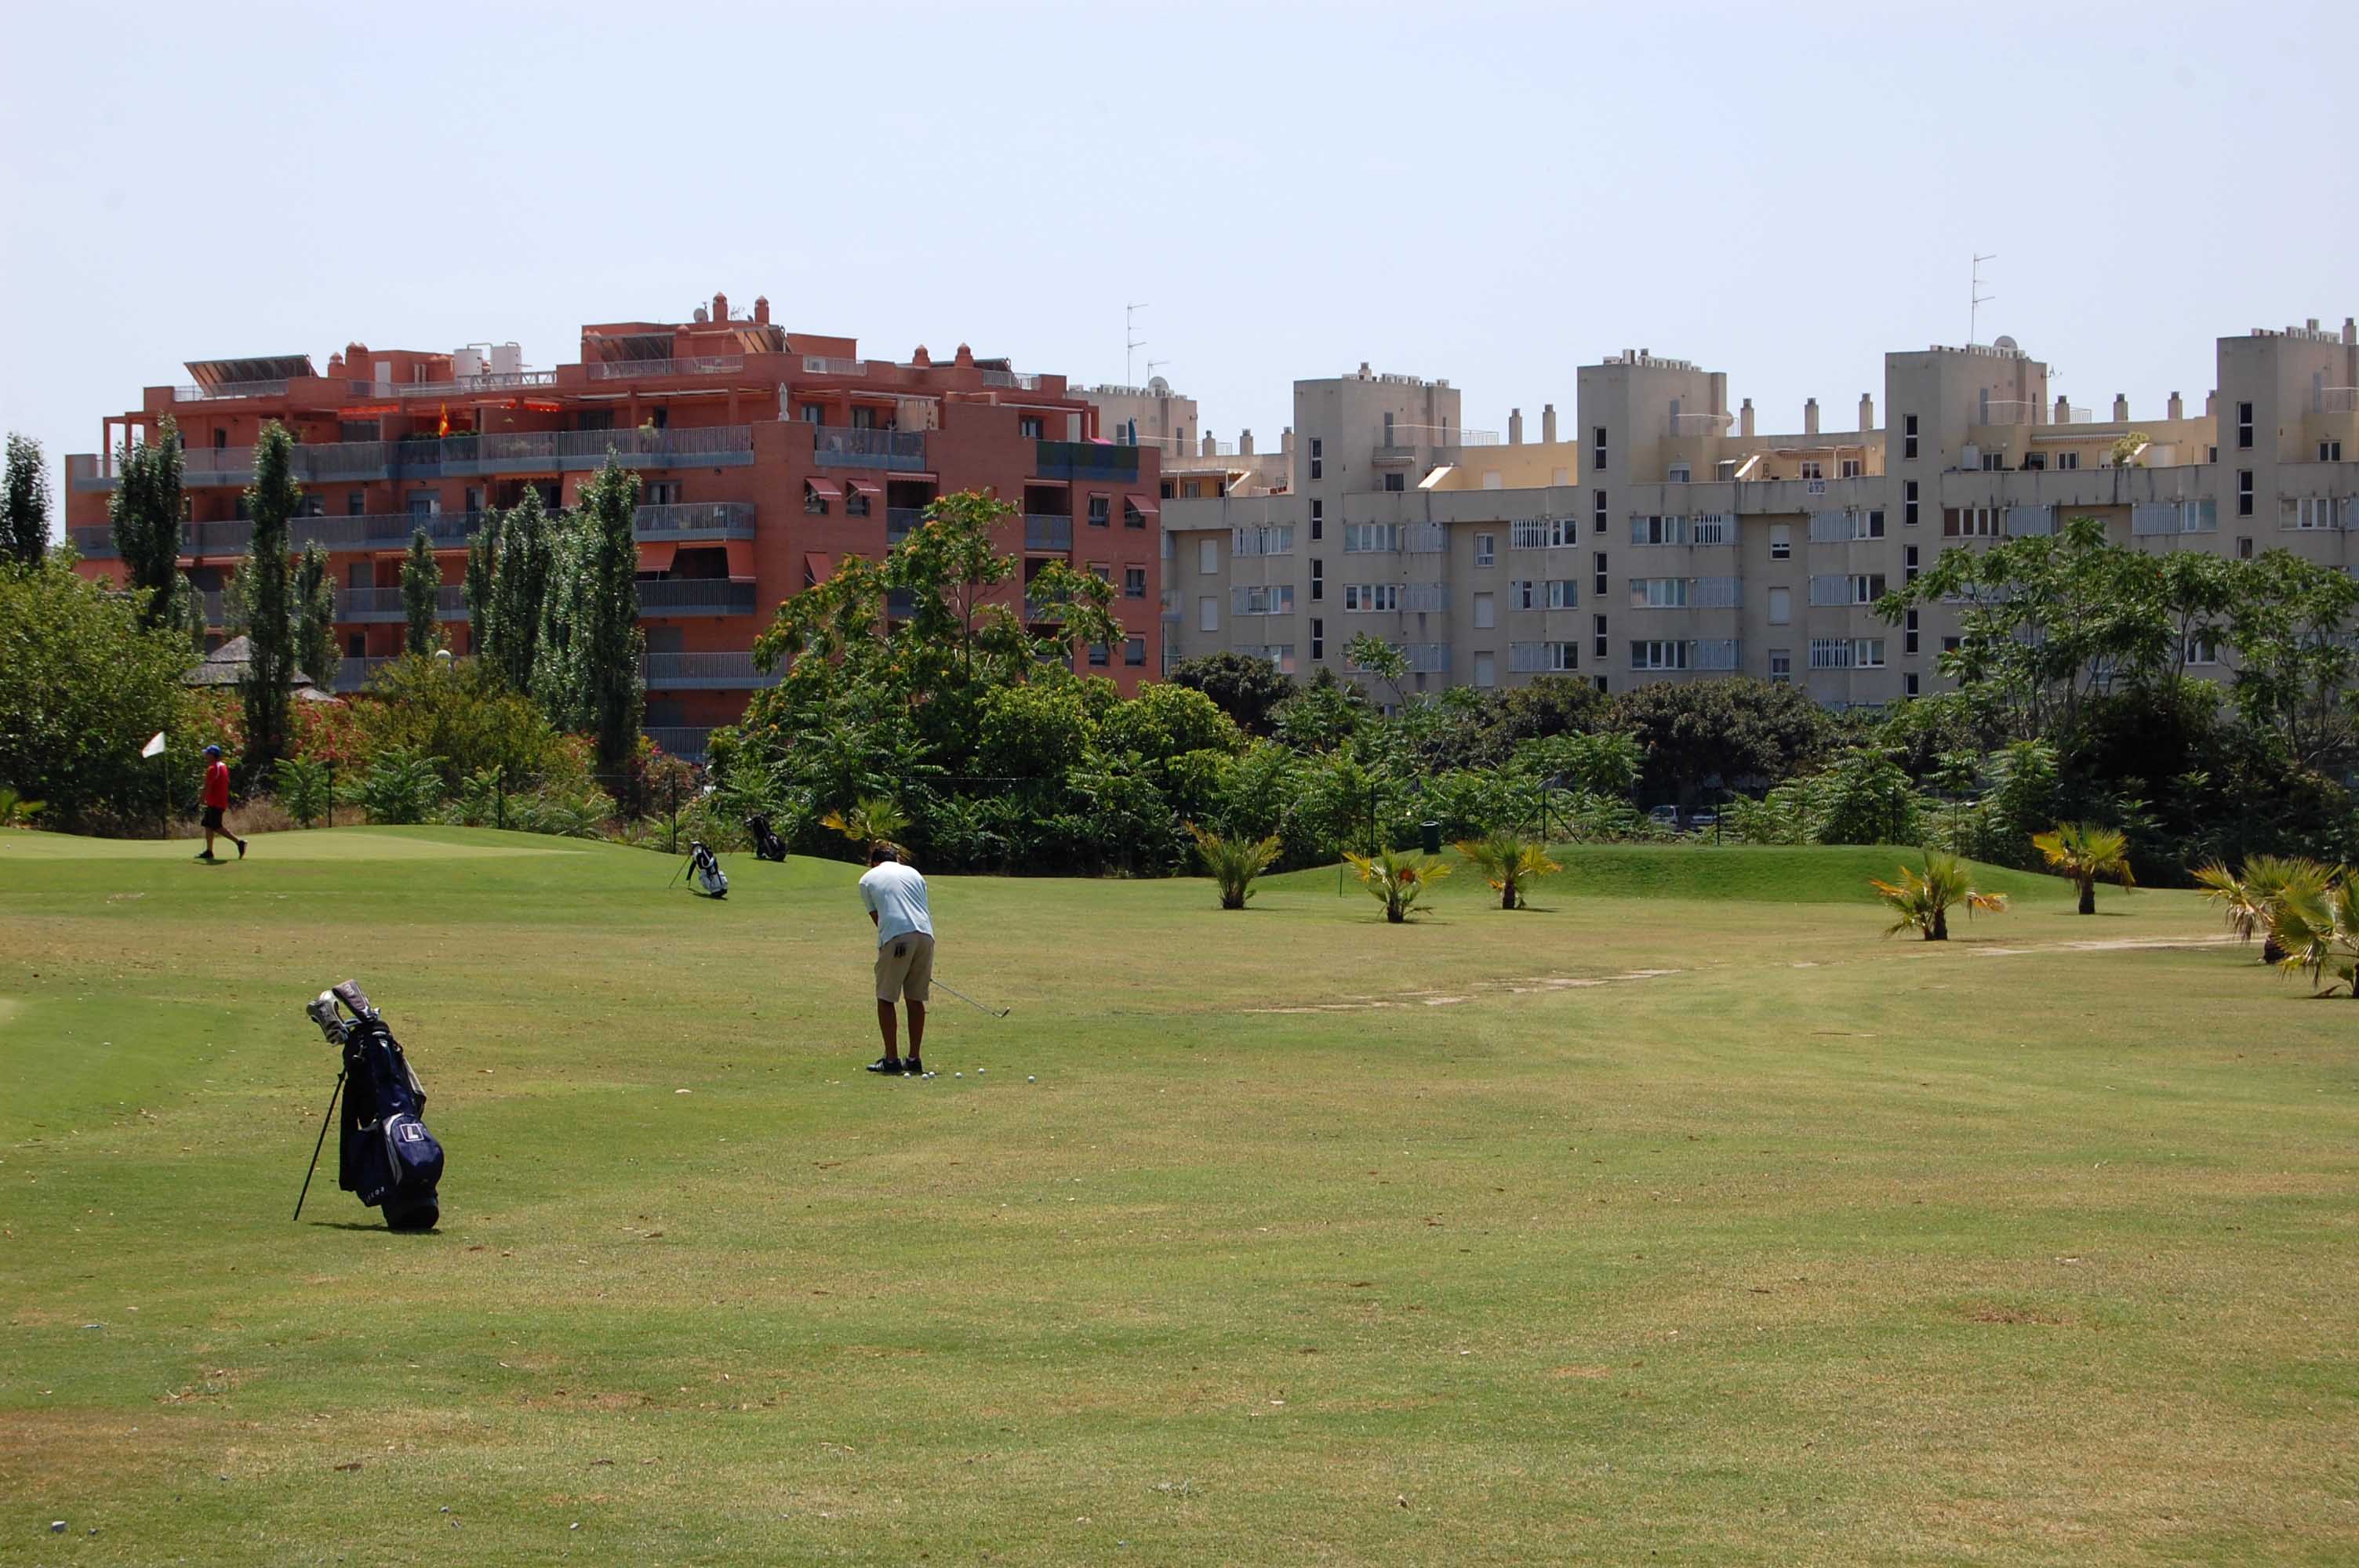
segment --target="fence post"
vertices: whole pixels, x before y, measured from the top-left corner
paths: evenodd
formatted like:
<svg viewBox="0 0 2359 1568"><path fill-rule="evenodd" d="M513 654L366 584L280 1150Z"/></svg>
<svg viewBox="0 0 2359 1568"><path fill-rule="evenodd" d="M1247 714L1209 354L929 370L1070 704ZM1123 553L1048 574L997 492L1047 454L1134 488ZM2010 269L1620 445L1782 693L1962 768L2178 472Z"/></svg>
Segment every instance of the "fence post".
<svg viewBox="0 0 2359 1568"><path fill-rule="evenodd" d="M335 825L336 791L335 784L335 765L332 760L327 764L327 798L325 806L325 821L328 827L332 828Z"/></svg>
<svg viewBox="0 0 2359 1568"><path fill-rule="evenodd" d="M495 766L495 827L505 830L505 788L504 767Z"/></svg>

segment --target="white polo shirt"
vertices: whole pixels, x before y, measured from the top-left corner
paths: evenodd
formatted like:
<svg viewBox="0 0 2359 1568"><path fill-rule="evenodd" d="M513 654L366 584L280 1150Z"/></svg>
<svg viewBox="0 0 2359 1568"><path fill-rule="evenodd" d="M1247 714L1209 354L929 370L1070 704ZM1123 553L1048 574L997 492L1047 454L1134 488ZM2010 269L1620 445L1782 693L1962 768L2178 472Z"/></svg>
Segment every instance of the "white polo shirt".
<svg viewBox="0 0 2359 1568"><path fill-rule="evenodd" d="M864 907L877 917L878 946L913 932L932 937L924 878L911 867L890 861L873 867L861 878L859 885Z"/></svg>

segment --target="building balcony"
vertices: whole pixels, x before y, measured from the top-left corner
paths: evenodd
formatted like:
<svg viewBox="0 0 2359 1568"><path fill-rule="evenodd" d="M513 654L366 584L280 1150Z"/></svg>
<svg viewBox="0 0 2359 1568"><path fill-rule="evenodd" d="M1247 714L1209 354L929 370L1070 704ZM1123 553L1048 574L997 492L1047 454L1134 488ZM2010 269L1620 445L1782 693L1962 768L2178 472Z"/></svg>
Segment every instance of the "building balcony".
<svg viewBox="0 0 2359 1568"><path fill-rule="evenodd" d="M364 690L372 678L383 668L398 661L397 657L357 657L347 655L339 660L332 687L338 694L353 694Z"/></svg>
<svg viewBox="0 0 2359 1568"><path fill-rule="evenodd" d="M871 468L909 472L923 471L927 466L925 432L852 427L813 427L813 460L818 466Z"/></svg>
<svg viewBox="0 0 2359 1568"><path fill-rule="evenodd" d="M784 672L780 667L765 672L756 668L750 651L649 654L643 657L642 671L647 690L751 690L777 685Z"/></svg>
<svg viewBox="0 0 2359 1568"><path fill-rule="evenodd" d="M437 549L463 549L481 528L484 514L461 512L421 514L399 514L299 517L289 522L290 544L299 550L315 542L332 552L406 550L417 527L423 526ZM755 537L755 506L748 503L700 503L638 507L635 513L634 536L642 543L745 539ZM181 555L191 559L244 555L250 546L253 524L247 520L190 523L183 525ZM117 553L110 526L93 525L71 530L75 549L88 559L114 558Z"/></svg>
<svg viewBox="0 0 2359 1568"><path fill-rule="evenodd" d="M1066 515L1027 514L1024 519L1026 537L1025 549L1031 553L1064 554L1071 551L1073 540L1072 519Z"/></svg>
<svg viewBox="0 0 2359 1568"><path fill-rule="evenodd" d="M886 542L888 548L900 545L909 534L923 524L923 510L917 508L888 508L886 512Z"/></svg>
<svg viewBox="0 0 2359 1568"><path fill-rule="evenodd" d="M601 382L736 373L745 371L746 361L744 355L719 355L670 359L592 362L583 365L590 380Z"/></svg>
<svg viewBox="0 0 2359 1568"><path fill-rule="evenodd" d="M611 452L630 468L743 466L754 461L750 425L681 428L511 432L389 441L298 444L290 466L298 481L314 483L506 473L549 473L595 470ZM254 481L252 447L187 448L181 456L184 486L249 485ZM110 490L116 484L115 453L70 455L68 461L68 486L82 490Z"/></svg>
<svg viewBox="0 0 2359 1568"><path fill-rule="evenodd" d="M1041 384L1041 377L1036 373L1016 373L989 368L979 370L981 384L986 387L1031 391L1038 391Z"/></svg>
<svg viewBox="0 0 2359 1568"><path fill-rule="evenodd" d="M336 619L339 624L405 622L408 617L404 590L397 586L336 589ZM436 590L436 621L445 622L465 622L469 618L462 585L445 584Z"/></svg>
<svg viewBox="0 0 2359 1568"><path fill-rule="evenodd" d="M671 727L647 727L643 731L652 742L668 755L689 762L701 762L705 757L713 726L675 726Z"/></svg>
<svg viewBox="0 0 2359 1568"><path fill-rule="evenodd" d="M255 397L285 397L288 392L290 384L286 378L215 384L210 386L184 385L174 388L174 399L178 404Z"/></svg>
<svg viewBox="0 0 2359 1568"><path fill-rule="evenodd" d="M1042 439L1037 442L1035 476L1051 480L1097 480L1119 482L1136 482L1140 470L1140 447L1093 442L1071 442Z"/></svg>
<svg viewBox="0 0 2359 1568"><path fill-rule="evenodd" d="M1728 413L1681 413L1670 416L1670 434L1679 437L1724 436L1735 421L1735 415Z"/></svg>
<svg viewBox="0 0 2359 1568"><path fill-rule="evenodd" d="M751 615L756 612L757 604L755 582L723 579L672 579L640 582L636 585L640 613L645 616Z"/></svg>
<svg viewBox="0 0 2359 1568"><path fill-rule="evenodd" d="M800 357L804 373L814 375L864 378L870 373L868 362L850 358L806 354Z"/></svg>

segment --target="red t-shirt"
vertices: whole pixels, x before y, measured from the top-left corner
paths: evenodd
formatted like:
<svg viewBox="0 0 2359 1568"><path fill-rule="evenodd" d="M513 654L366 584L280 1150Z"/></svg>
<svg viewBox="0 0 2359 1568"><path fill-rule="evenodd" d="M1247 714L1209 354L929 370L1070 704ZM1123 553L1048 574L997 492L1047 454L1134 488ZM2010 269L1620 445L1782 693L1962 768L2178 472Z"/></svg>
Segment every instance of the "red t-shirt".
<svg viewBox="0 0 2359 1568"><path fill-rule="evenodd" d="M230 789L229 771L224 762L216 759L207 767L203 788L203 804L208 806L226 808L229 804Z"/></svg>

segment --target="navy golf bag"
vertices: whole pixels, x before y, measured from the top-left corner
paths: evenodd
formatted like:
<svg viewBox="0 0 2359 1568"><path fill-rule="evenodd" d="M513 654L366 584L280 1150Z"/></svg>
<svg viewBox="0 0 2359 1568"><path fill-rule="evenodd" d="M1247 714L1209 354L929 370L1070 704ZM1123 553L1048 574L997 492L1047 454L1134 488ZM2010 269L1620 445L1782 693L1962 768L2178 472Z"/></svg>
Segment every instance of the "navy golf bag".
<svg viewBox="0 0 2359 1568"><path fill-rule="evenodd" d="M318 997L306 1010L332 1043L342 1046L345 1095L340 1127L339 1184L367 1206L380 1208L390 1230L431 1230L439 1219L438 1184L444 1167L444 1152L421 1119L427 1095L386 1022L354 982L348 980ZM339 1001L353 1015L349 1023L337 1015Z"/></svg>
<svg viewBox="0 0 2359 1568"><path fill-rule="evenodd" d="M745 825L750 833L757 859L776 862L782 862L788 856L788 848L784 840L776 834L767 816L760 813L746 817Z"/></svg>
<svg viewBox="0 0 2359 1568"><path fill-rule="evenodd" d="M701 841L691 840L690 866L695 881L703 892L716 900L725 898L728 891L728 881L712 851Z"/></svg>

